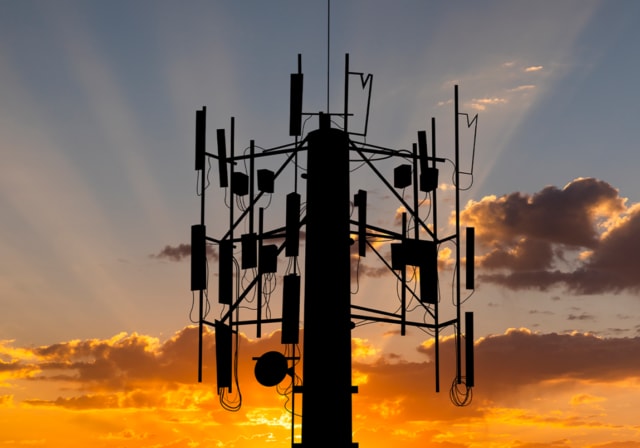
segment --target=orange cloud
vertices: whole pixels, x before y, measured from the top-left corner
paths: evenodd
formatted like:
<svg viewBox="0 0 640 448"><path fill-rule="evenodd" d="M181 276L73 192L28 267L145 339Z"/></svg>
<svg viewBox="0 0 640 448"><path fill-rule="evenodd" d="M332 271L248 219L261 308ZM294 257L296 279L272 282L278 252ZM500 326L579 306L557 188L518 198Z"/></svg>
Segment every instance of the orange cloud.
<svg viewBox="0 0 640 448"><path fill-rule="evenodd" d="M487 336L476 341L476 384L471 405L460 409L450 402L448 390L455 375L454 338L441 338L441 392L435 394L434 341L419 343L415 348L424 361L408 361L371 345L366 339L353 337L353 377L360 390L353 398L355 441L373 448L398 443L409 446L470 447L481 443L502 448L517 446L503 441L503 434L517 435L523 446L545 440L543 446L551 446L564 434L580 446L597 446L598 435L615 427L618 440L633 440L636 428L626 418L628 400L640 399L640 338L606 339L587 334L538 334L525 329L512 329L503 334ZM290 446L290 398L278 394L278 389L259 386L253 377L254 358L269 350L282 350L278 331L258 339L240 338L238 373L244 403L237 413L222 410L215 387L214 339L209 331L205 335L205 383L197 385L195 375L197 329L188 326L165 341L139 334L120 334L108 339L76 340L32 348L16 347L4 342L4 363L22 369L28 364L37 375L8 378L14 392L0 396L0 418L4 423L0 444L10 445L33 444L76 447L98 444L105 447L182 446L227 446L248 447L263 442L275 447ZM607 406L607 412L593 414L593 405ZM590 437L593 443L582 443Z"/></svg>
<svg viewBox="0 0 640 448"><path fill-rule="evenodd" d="M573 406L580 405L589 404L602 402L607 400L605 399L607 398L594 396L590 394L580 393L571 397L570 404L575 405Z"/></svg>

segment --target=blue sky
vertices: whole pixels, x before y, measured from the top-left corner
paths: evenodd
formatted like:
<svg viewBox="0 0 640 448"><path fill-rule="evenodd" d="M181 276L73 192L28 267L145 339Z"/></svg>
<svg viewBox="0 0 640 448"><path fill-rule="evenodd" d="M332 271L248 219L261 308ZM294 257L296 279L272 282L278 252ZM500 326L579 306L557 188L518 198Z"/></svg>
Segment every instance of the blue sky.
<svg viewBox="0 0 640 448"><path fill-rule="evenodd" d="M35 344L73 338L109 336L120 331L137 331L164 337L188 323L190 302L188 264L150 258L165 246L188 242L189 226L199 219L193 156L194 110L207 105L209 129L229 126L229 116L236 117L238 147L244 148L251 138L264 147L287 143L289 73L296 71L296 55L301 52L305 84L305 111L322 111L326 105L327 66L326 3L281 1L205 2L20 2L0 4L0 131L3 162L0 168L1 243L0 296L7 317L0 326L0 338ZM333 1L331 23L331 104L341 104L344 52L350 52L352 70L374 74L369 143L409 148L418 129L426 129L432 115L438 119L439 151L451 153L453 83L459 83L463 110L480 116L473 188L464 194L463 201L520 192L531 195L550 185L562 188L578 177L595 177L611 184L631 205L638 200L636 134L638 94L637 28L640 6L633 2L566 1L421 2ZM547 331L623 329L632 336L637 320L616 321L616 315L638 310L637 298L627 289L606 300L604 295L564 296L563 291L511 291L485 284L468 304L479 313L480 335L523 325ZM569 320L568 315L597 316L597 320Z"/></svg>

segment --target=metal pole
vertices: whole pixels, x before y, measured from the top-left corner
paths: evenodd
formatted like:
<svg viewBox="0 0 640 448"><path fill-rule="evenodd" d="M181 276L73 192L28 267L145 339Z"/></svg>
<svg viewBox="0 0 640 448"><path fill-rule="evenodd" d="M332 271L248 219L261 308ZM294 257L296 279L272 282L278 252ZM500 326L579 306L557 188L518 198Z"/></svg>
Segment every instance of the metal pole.
<svg viewBox="0 0 640 448"><path fill-rule="evenodd" d="M456 332L456 373L457 383L461 384L462 380L461 375L461 323L460 298L461 292L460 269L460 211L459 168L459 118L458 85L454 86L454 118L455 140L455 188L456 222L456 267L455 271L456 281L456 319L457 323Z"/></svg>
<svg viewBox="0 0 640 448"><path fill-rule="evenodd" d="M349 140L347 132L332 128L321 117L324 127L309 134L307 181L304 330L302 424L302 447L317 447L352 448L351 327L350 302L350 220L349 161Z"/></svg>
<svg viewBox="0 0 640 448"><path fill-rule="evenodd" d="M435 341L435 388L436 392L440 392L440 372L439 368L440 364L439 333L439 300L436 300L434 304L434 321L435 329L434 333ZM437 187L431 194L432 205L433 233L434 242L438 243L437 232L438 228L437 219ZM433 116L431 120L432 141L433 163L433 167L436 168L436 122Z"/></svg>

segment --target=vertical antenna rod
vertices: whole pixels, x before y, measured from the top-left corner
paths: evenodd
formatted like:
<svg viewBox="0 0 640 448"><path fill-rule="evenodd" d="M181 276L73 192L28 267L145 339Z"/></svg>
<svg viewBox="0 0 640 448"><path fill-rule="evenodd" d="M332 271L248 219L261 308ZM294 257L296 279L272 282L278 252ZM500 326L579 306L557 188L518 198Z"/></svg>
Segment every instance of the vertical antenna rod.
<svg viewBox="0 0 640 448"><path fill-rule="evenodd" d="M344 131L348 133L348 108L349 86L349 55L347 52L345 55L345 82L344 105Z"/></svg>
<svg viewBox="0 0 640 448"><path fill-rule="evenodd" d="M330 8L331 1L327 0L327 100L326 113L330 115L330 28L331 6Z"/></svg>
<svg viewBox="0 0 640 448"><path fill-rule="evenodd" d="M454 121L455 137L455 195L456 217L456 284L456 319L457 324L456 333L456 373L457 383L461 384L462 380L461 375L461 337L462 333L461 328L460 296L461 292L460 269L460 204L459 181L460 177L459 166L459 115L458 92L458 85L454 85L454 113L455 117Z"/></svg>
<svg viewBox="0 0 640 448"><path fill-rule="evenodd" d="M436 392L440 392L440 376L439 329L439 302L437 299L434 304L435 344L435 388ZM433 229L433 237L435 241L439 241L437 235L438 231L437 220L438 216L437 211L437 188L431 192ZM432 167L436 167L436 118L432 116L431 121L432 152L433 158Z"/></svg>

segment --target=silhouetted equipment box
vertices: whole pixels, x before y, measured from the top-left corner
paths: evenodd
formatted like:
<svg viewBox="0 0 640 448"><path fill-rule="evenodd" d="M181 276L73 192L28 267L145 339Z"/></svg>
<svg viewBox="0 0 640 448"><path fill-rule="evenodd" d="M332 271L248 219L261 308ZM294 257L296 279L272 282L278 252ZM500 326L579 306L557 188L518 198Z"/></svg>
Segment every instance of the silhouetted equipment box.
<svg viewBox="0 0 640 448"><path fill-rule="evenodd" d="M404 261L406 265L410 265L418 267L422 266L426 263L436 262L437 254L437 248L435 242L428 240L422 240L408 239L403 242L403 251Z"/></svg>
<svg viewBox="0 0 640 448"><path fill-rule="evenodd" d="M242 261L242 269L248 269L257 267L257 235L253 233L241 235Z"/></svg>
<svg viewBox="0 0 640 448"><path fill-rule="evenodd" d="M275 245L265 245L260 248L259 257L259 270L260 274L271 273L277 272L277 261L278 247Z"/></svg>
<svg viewBox="0 0 640 448"><path fill-rule="evenodd" d="M232 193L239 196L243 196L248 194L249 190L249 176L241 172L232 172Z"/></svg>
<svg viewBox="0 0 640 448"><path fill-rule="evenodd" d="M287 195L286 200L286 219L285 254L287 257L298 256L299 250L300 207L301 201L299 193L292 192Z"/></svg>
<svg viewBox="0 0 640 448"><path fill-rule="evenodd" d="M395 270L403 270L407 265L419 267L420 300L425 303L436 303L438 295L437 246L435 242L428 240L415 240L411 239L400 243L391 243L391 267Z"/></svg>
<svg viewBox="0 0 640 448"><path fill-rule="evenodd" d="M429 240L404 240L404 251L405 261L407 265L419 267L420 299L423 303L436 303L438 296L438 281L437 258L437 244Z"/></svg>
<svg viewBox="0 0 640 448"><path fill-rule="evenodd" d="M427 192L433 191L437 188L438 184L438 169L433 167L426 167L428 168L423 168L420 174L420 191Z"/></svg>
<svg viewBox="0 0 640 448"><path fill-rule="evenodd" d="M425 263L419 266L420 299L420 301L424 303L435 304L438 300L438 282L437 259L437 255L425 257Z"/></svg>
<svg viewBox="0 0 640 448"><path fill-rule="evenodd" d="M231 328L220 321L216 320L214 324L215 331L216 372L218 393L219 393L221 388L226 388L231 392L232 378L232 332Z"/></svg>
<svg viewBox="0 0 640 448"><path fill-rule="evenodd" d="M283 298L281 344L297 344L299 341L299 325L300 303L300 276L295 274L284 275L283 292Z"/></svg>
<svg viewBox="0 0 640 448"><path fill-rule="evenodd" d="M203 225L193 225L191 228L191 290L194 291L207 289L206 258L206 227Z"/></svg>
<svg viewBox="0 0 640 448"><path fill-rule="evenodd" d="M411 177L412 169L411 165L407 164L397 166L394 170L394 188L405 188L411 185L412 181L412 175Z"/></svg>
<svg viewBox="0 0 640 448"><path fill-rule="evenodd" d="M195 170L203 170L205 166L206 138L206 107L202 107L204 109L196 111L195 152Z"/></svg>
<svg viewBox="0 0 640 448"><path fill-rule="evenodd" d="M224 188L228 187L228 179L226 149L226 144L225 129L217 129L216 135L217 137L218 161L219 172L220 182L220 187Z"/></svg>
<svg viewBox="0 0 640 448"><path fill-rule="evenodd" d="M229 240L222 240L219 245L219 295L218 299L219 303L224 304L231 305L233 296L232 294L233 288L233 243Z"/></svg>
<svg viewBox="0 0 640 448"><path fill-rule="evenodd" d="M403 247L402 243L391 243L391 259L392 257L391 265L393 270L403 270L406 266Z"/></svg>
<svg viewBox="0 0 640 448"><path fill-rule="evenodd" d="M275 176L273 171L266 169L258 169L257 172L257 180L258 190L267 193L274 193L274 182Z"/></svg>

